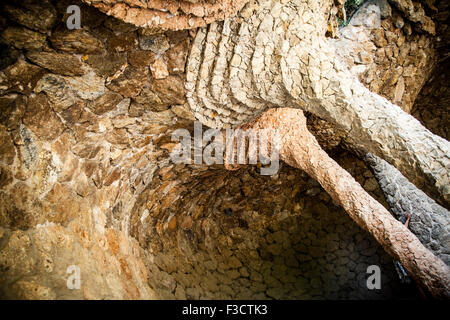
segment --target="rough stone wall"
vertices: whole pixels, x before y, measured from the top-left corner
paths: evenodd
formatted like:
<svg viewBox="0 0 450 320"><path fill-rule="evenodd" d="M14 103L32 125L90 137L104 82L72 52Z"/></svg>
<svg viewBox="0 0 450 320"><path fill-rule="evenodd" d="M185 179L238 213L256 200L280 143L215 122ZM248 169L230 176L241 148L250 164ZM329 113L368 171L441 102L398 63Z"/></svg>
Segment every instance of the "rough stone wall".
<svg viewBox="0 0 450 320"><path fill-rule="evenodd" d="M421 123L434 133L448 140L450 139L450 134L449 130L450 124L449 110L450 100L450 91L448 75L447 71L450 67L450 61L448 58L439 62L433 72L433 75L424 87L417 99L412 111L412 114L421 121Z"/></svg>
<svg viewBox="0 0 450 320"><path fill-rule="evenodd" d="M177 128L192 128L193 116L186 104L184 86L186 59L194 32L180 31L154 35L108 16L79 2L67 1L23 1L2 3L0 22L2 65L0 75L0 297L5 298L69 298L110 299L253 297L258 298L372 298L411 297L411 293L400 287L389 257L337 207L317 184L302 173L285 166L276 178L259 177L253 168L242 169L236 176L222 168L174 166L169 162L169 153L175 145L169 136ZM347 154L340 161L364 187L382 201L382 194L368 168ZM365 270L371 263L382 267L382 292L369 292L364 285ZM82 8L82 29L70 31L65 27L67 5L76 3ZM81 269L82 291L68 290L66 286L68 265L78 265ZM329 133L319 118L316 132L323 133L322 143L327 141Z"/></svg>
<svg viewBox="0 0 450 320"><path fill-rule="evenodd" d="M416 111L412 112L413 104L417 110L417 104L424 104L417 97L433 70L443 70L436 66L436 55L435 40L433 36L406 18L403 13L384 0L371 0L365 2L351 17L345 26L340 28L333 27L333 32L328 35L336 38L335 45L338 49L337 53L364 85L373 92L379 94L398 105L406 112L411 113L422 122L422 124L435 133L439 130L446 130L446 125L440 126L434 124L438 121L446 122L446 108L432 108L433 115L429 111L422 115ZM340 143L345 142L346 132L332 123L325 121L309 113L308 118L310 124L309 129L314 132L320 144L327 149ZM426 98L442 99L442 105L445 105L445 85L438 84L443 80L441 75L441 79L436 81L434 88L426 89L426 93L421 94ZM336 15L330 17L329 25L337 26ZM443 110L442 117L433 113ZM438 12L446 12L441 7ZM376 16L380 16L381 20L377 21ZM448 43L443 38L441 43ZM427 102L427 110L431 104ZM424 117L429 120L423 122Z"/></svg>
<svg viewBox="0 0 450 320"><path fill-rule="evenodd" d="M425 9L421 5L415 4L419 11L416 17L416 22L410 20L400 8L415 7L404 4L408 1L396 1L404 3L399 6L395 5L395 1L377 0L371 0L364 3L363 7L359 10L346 27L341 30L338 42L343 44L342 49L339 53L354 71L360 74L359 79L372 91L378 93L402 107L402 109L420 120L422 124L434 133L449 140L448 127L449 119L448 115L449 97L448 82L447 78L450 31L448 20L450 9L447 1L441 1L427 2L423 4ZM382 19L380 28L371 29L364 28L367 21L367 10L370 5L379 6ZM426 18L427 13L437 25L431 25ZM424 28L419 21L423 21L429 26Z"/></svg>
<svg viewBox="0 0 450 320"><path fill-rule="evenodd" d="M149 271L143 262L143 252L136 242L121 231L110 228L104 228L102 224L93 222L88 210L77 213L77 218L66 226L52 222L48 222L23 230L14 230L3 225L0 229L0 299L154 299L159 296L148 287ZM81 290L68 290L67 281L73 272L69 266L76 266L80 268Z"/></svg>
<svg viewBox="0 0 450 320"><path fill-rule="evenodd" d="M183 126L183 120L177 121L177 114L183 116L187 114L179 104L184 102L184 90L181 84L188 38L187 31L147 37L137 31L137 27L124 24L80 3L83 29L70 31L65 26L65 11L70 1L45 2L45 7L28 0L23 7L20 3L3 4L1 39L6 47L5 53L12 63L0 72L1 110L1 158L0 223L2 227L1 279L2 297L19 297L150 298L154 297L147 284L148 272L143 266L139 247L129 235L127 218L137 196L151 180L160 150L155 150L152 143L171 126ZM72 264L79 265L86 280L82 292L68 290L64 285L66 268ZM28 287L42 288L33 293L26 293ZM55 266L45 270L46 259ZM48 18L43 26L39 13Z"/></svg>
<svg viewBox="0 0 450 320"><path fill-rule="evenodd" d="M289 106L307 111L333 123L346 132L348 141L354 146L373 153L394 164L403 174L433 197L444 203L448 203L449 191L447 187L449 178L446 168L449 163L448 153L450 146L447 141L430 133L414 118L394 104L363 86L346 62L336 58L342 45L325 37L330 3L302 0L283 3L269 0L262 0L248 3L236 17L199 29L189 55L186 78L186 96L195 117L204 124L217 129L236 126L255 118L269 108Z"/></svg>
<svg viewBox="0 0 450 320"><path fill-rule="evenodd" d="M96 7L107 14L134 25L147 28L149 32L158 32L166 30L178 30L196 28L208 24L217 20L221 20L234 14L242 8L248 0L183 0L179 1L171 0L146 0L142 1L130 0L121 1L107 0L82 0L85 2Z"/></svg>
<svg viewBox="0 0 450 320"><path fill-rule="evenodd" d="M413 22L408 20L401 11L384 0L372 0L366 2L355 14L346 26L336 31L336 42L340 49L338 53L354 72L358 74L361 82L373 92L377 93L396 103L405 111L417 118L426 128L448 140L449 136L448 132L449 122L448 111L449 101L447 84L449 43L450 35L447 19L449 15L449 4L445 1L438 1L430 8L426 3L426 9L437 23L435 37ZM371 24L368 18L374 10L373 5L379 7L382 20L378 28L366 28ZM345 132L341 131L330 123L327 123L329 134L336 141L345 139ZM318 121L313 115L314 121Z"/></svg>
<svg viewBox="0 0 450 320"><path fill-rule="evenodd" d="M359 74L359 78L363 84L373 92L378 93L399 106L405 111L410 113L417 96L428 78L435 64L435 51L433 38L426 32L417 32L412 22L408 20L396 9L390 6L387 0L372 0L365 3L350 20L349 25L341 29L340 39L336 40L340 55L353 70ZM380 14L381 22L376 21L374 15Z"/></svg>
<svg viewBox="0 0 450 320"><path fill-rule="evenodd" d="M406 213L412 214L409 226L413 233L420 239L422 243L444 262L449 265L450 261L450 212L439 205L411 183L392 166L383 160L368 153L365 159L371 165L378 182L386 197L392 211L398 219L405 223L406 219Z"/></svg>
<svg viewBox="0 0 450 320"><path fill-rule="evenodd" d="M146 261L152 275L149 279L150 286L161 298L216 299L377 299L393 297L413 298L415 289L411 287L403 287L399 284L391 259L373 239L359 228L331 199L318 183L299 170L284 165L275 177L261 177L257 168L247 169L231 172L219 167L212 168L178 165L171 170L167 167L158 170L150 188L142 196L134 210L131 218L132 234L145 250L147 257ZM375 179L364 163L348 154L339 156L338 161L354 175L367 191L382 201L383 197ZM366 284L367 267L374 264L382 268L382 291L368 291Z"/></svg>
<svg viewBox="0 0 450 320"><path fill-rule="evenodd" d="M450 100L449 75L448 71L450 67L450 61L448 58L450 54L450 25L448 21L450 14L450 4L446 1L436 1L437 12L432 16L437 23L437 37L436 42L437 58L437 62L430 78L422 90L415 103L412 113L417 118L428 128L434 133L439 135L449 140L450 136L449 129L450 125L449 110Z"/></svg>

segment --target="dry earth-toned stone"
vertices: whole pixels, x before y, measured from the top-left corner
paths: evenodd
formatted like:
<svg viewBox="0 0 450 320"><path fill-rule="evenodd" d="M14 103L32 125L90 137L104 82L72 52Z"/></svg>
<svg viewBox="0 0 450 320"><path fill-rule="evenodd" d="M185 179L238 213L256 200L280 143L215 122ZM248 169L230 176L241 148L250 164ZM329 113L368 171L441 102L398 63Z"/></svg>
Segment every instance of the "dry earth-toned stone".
<svg viewBox="0 0 450 320"><path fill-rule="evenodd" d="M280 171L273 177L260 177L258 167L244 168L232 173L219 166L172 164L169 153L176 145L170 134L178 128L193 129L194 115L186 101L183 87L186 75L183 71L195 31L169 32L156 36L152 33L163 29L144 30L105 15L96 9L76 1L57 0L53 3L60 18L43 35L49 38L37 51L75 57L88 72L77 75L54 74L64 69L63 65L54 66L47 60L43 68L23 59L30 52L9 47L1 64L7 68L0 72L0 120L8 150L0 168L0 292L1 298L112 299L166 298L227 299L265 299L274 298L297 299L370 299L415 297L415 287L401 287L390 258L370 235L359 228L317 183L303 172L281 163ZM359 54L344 61L353 67L364 85L391 100L397 83L403 78L405 86L401 108L407 110L427 73L419 75L423 63L432 60L427 56L433 49L425 34L417 33L417 26L401 14L404 24L400 32L386 20L382 26L385 37L390 43L373 53L371 35L363 28L355 34L369 38L360 49L355 49L353 40L345 45ZM367 167L353 156L340 150L346 131L334 129L331 123L310 114L309 126L338 160L373 197L386 206L382 192ZM78 4L82 10L82 31L69 32L65 24L68 15L65 11L70 4ZM382 290L370 291L366 287L366 266L374 264L382 268ZM82 290L68 290L66 286L68 264L79 265L82 273ZM166 64L167 71L160 80L153 78L150 68L157 58ZM257 7L253 1L239 14L249 22ZM30 99L47 111L46 119L42 119L40 110L32 116ZM52 125L61 133L52 140L46 140ZM228 52L226 38L222 38L218 43L222 52ZM0 28L16 20L1 17ZM391 71L386 75L369 72L377 69ZM399 10L392 10L392 21L397 22ZM324 11L324 26L330 22L329 12ZM276 83L261 77L258 85ZM214 81L216 95L220 76L218 72ZM27 28L41 22L29 20ZM64 131L60 131L57 119L63 124ZM39 101L45 95L49 105ZM253 46L251 37L244 42ZM359 73L366 66L367 75Z"/></svg>

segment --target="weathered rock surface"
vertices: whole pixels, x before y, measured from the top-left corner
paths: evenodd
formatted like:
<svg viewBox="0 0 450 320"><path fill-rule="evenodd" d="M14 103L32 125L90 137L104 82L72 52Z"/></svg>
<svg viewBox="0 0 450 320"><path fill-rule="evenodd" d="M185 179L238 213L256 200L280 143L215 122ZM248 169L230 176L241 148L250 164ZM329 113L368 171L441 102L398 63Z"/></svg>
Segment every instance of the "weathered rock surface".
<svg viewBox="0 0 450 320"><path fill-rule="evenodd" d="M6 43L11 45L18 49L36 50L40 50L45 46L46 36L38 32L30 30L26 28L22 27L9 27L1 33L1 37Z"/></svg>
<svg viewBox="0 0 450 320"><path fill-rule="evenodd" d="M54 48L66 52L84 54L100 53L104 48L104 44L90 33L84 29L80 29L70 30L65 29L56 31L49 39L50 40Z"/></svg>
<svg viewBox="0 0 450 320"><path fill-rule="evenodd" d="M399 11L390 8L389 2L385 1L367 1L355 14L349 22L348 26L340 30L341 37L335 41L339 56L348 64L350 69L357 73L361 82L373 92L377 93L398 105L407 113L411 113L412 107L425 82L430 76L436 61L436 52L431 38L426 34L417 33L409 34L410 22L405 22L397 28L395 20L402 19Z"/></svg>
<svg viewBox="0 0 450 320"><path fill-rule="evenodd" d="M63 54L52 52L29 52L26 56L29 60L38 65L51 71L56 74L59 74L67 76L79 76L85 74L87 70L86 69L84 64L80 60L80 59L70 54Z"/></svg>
<svg viewBox="0 0 450 320"><path fill-rule="evenodd" d="M365 290L365 278L359 273L367 268L363 263L371 263L377 260L383 265L382 270L394 270L391 260L381 252L376 242L365 233L360 233L356 226L342 210L337 207L316 181L310 178L303 172L284 165L277 176L271 178L258 175L258 168L243 168L232 174L220 167L188 166L178 165L174 167L163 167L155 172L151 187L142 193L132 212L131 221L131 232L156 262L149 265L155 277L149 283L163 298L190 299L214 298L231 299L320 299L324 297L337 299L362 297L378 299L376 292ZM348 169L362 185L373 177L362 162L352 157L345 156L337 160ZM390 273L382 280L384 285L399 293L399 288L394 285L396 275ZM377 188L378 200L383 197Z"/></svg>
<svg viewBox="0 0 450 320"><path fill-rule="evenodd" d="M24 124L40 138L44 140L52 140L57 137L63 132L64 128L63 124L57 115L53 111L47 98L43 93L29 99L26 112L25 113L23 119Z"/></svg>
<svg viewBox="0 0 450 320"><path fill-rule="evenodd" d="M448 140L450 139L449 122L450 88L449 74L447 71L450 66L450 60L447 58L450 53L450 47L448 44L450 40L450 30L448 18L450 15L450 6L448 2L440 1L434 4L438 10L433 19L437 22L437 27L438 41L436 42L437 56L437 63L430 78L419 95L411 113L416 117L428 128L434 133L439 135Z"/></svg>
<svg viewBox="0 0 450 320"><path fill-rule="evenodd" d="M422 191L409 182L396 168L378 157L368 154L365 159L369 163L380 186L392 211L400 221L406 222L406 212L412 215L409 226L412 232L420 239L423 244L448 265L450 265L450 212L431 199Z"/></svg>
<svg viewBox="0 0 450 320"><path fill-rule="evenodd" d="M450 164L450 145L448 141L432 134L414 118L389 101L367 89L345 63L335 58L340 49L334 40L328 40L319 33L311 33L315 29L326 30L328 5L303 1L300 6L289 2L284 4L268 0L255 2L254 7L248 6L235 17L199 30L193 43L188 63L186 88L188 101L197 119L209 127L222 128L236 126L254 118L270 107L279 106L292 106L312 113L337 125L347 133L349 142L356 147L372 152L392 163L413 182L439 201L448 206L450 177L447 168ZM400 80L399 88L394 91L394 100L403 95L404 83Z"/></svg>
<svg viewBox="0 0 450 320"><path fill-rule="evenodd" d="M415 2L411 0L396 0L392 1L393 5L404 13L408 19L419 24L420 28L432 34L436 33L435 32L435 25L432 19L426 15L422 4ZM435 9L432 3L435 1L428 1L427 5L432 9Z"/></svg>
<svg viewBox="0 0 450 320"><path fill-rule="evenodd" d="M55 24L57 13L53 5L47 0L38 1L34 0L25 0L19 5L7 1L1 6L8 18L19 24L24 26L30 29L45 33ZM35 18L39 16L39 20Z"/></svg>
<svg viewBox="0 0 450 320"><path fill-rule="evenodd" d="M102 11L117 18L140 27L144 27L156 32L167 30L178 30L196 28L218 20L222 20L233 15L243 7L249 0L207 0L191 1L187 0L177 1L173 0L165 1L161 0L153 1L114 1L92 0L82 0L85 2L92 5Z"/></svg>
<svg viewBox="0 0 450 320"><path fill-rule="evenodd" d="M258 168L244 168L232 174L221 166L189 165L173 165L169 155L175 144L170 135L177 128L193 129L194 116L185 98L186 63L195 31L178 31L155 35L155 31L173 28L175 20L164 25L148 20L150 29L141 29L108 16L78 1L52 1L58 18L54 20L52 6L43 9L43 2L17 1L0 22L1 42L9 45L0 73L0 292L1 298L98 299L154 299L158 298L299 299L354 299L415 298L415 288L400 286L391 259L373 239L356 225L316 182L301 171L282 165L277 176L260 177ZM361 161L339 149L347 134L324 120L311 115L310 127L323 145L335 149L337 161L375 198L386 206L383 195L373 175ZM66 9L70 3L82 7L82 30L68 31L65 25ZM181 8L177 26L190 28L188 16L194 17L194 27L223 16L215 12L202 18L198 12L186 14L186 7ZM382 268L382 291L369 291L366 285L367 266L376 264ZM81 290L68 290L66 283L70 265L81 267ZM412 104L414 87L403 73L405 89L402 101ZM412 48L416 41L414 34L404 42L411 45L407 56L416 56L428 43ZM122 1L117 8L119 14L134 12L133 1ZM361 56L358 64L374 68L373 57ZM255 5L251 3L242 12L244 17L251 18ZM394 30L391 25L382 25L383 35L388 41L388 31ZM109 12L110 6L96 1L96 7ZM396 50L392 49L392 58L386 68L395 63ZM20 34L22 28L28 30L29 38ZM135 23L132 14L123 18ZM388 88L389 75L381 87ZM219 7L226 2L209 2ZM254 43L249 36L243 44ZM43 20L33 13L43 13ZM12 33L8 24L16 25ZM374 74L374 82L382 76ZM405 19L404 33L409 24ZM145 2L153 6L160 2Z"/></svg>

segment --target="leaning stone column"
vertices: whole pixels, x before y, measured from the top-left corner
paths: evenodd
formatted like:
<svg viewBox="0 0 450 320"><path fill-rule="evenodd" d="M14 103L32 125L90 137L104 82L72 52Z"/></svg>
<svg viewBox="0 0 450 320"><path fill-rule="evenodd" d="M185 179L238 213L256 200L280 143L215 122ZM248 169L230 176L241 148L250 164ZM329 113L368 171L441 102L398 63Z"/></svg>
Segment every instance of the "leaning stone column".
<svg viewBox="0 0 450 320"><path fill-rule="evenodd" d="M449 185L450 145L447 141L431 133L414 118L386 99L365 88L341 60L333 43L325 37L329 2L319 2L311 0L281 2L268 0L261 0L248 5L235 17L199 30L193 45L188 64L186 89L189 103L196 117L206 125L219 128L239 125L256 117L268 108L290 106L308 111L339 126L347 132L349 140L354 146L376 154L394 165L409 179L432 196L448 202L450 195Z"/></svg>
<svg viewBox="0 0 450 320"><path fill-rule="evenodd" d="M400 262L416 281L436 298L450 298L450 268L423 245L417 237L400 222L393 217L385 207L371 197L354 179L346 170L342 168L322 150L315 138L308 130L306 126L306 120L302 111L290 108L281 108L268 110L255 120L243 126L244 129L262 129L270 131L269 137L274 137L275 132L280 138L279 144L273 143L269 147L279 149L280 158L291 166L302 169L319 182L332 198L341 205L353 220L362 228L370 233L383 247L388 253Z"/></svg>
<svg viewBox="0 0 450 320"><path fill-rule="evenodd" d="M438 204L405 178L397 169L385 161L371 154L366 154L365 161L370 165L392 211L400 221L405 221L407 212L411 214L411 220L409 224L410 229L420 240L425 246L448 265L450 265L450 212Z"/></svg>

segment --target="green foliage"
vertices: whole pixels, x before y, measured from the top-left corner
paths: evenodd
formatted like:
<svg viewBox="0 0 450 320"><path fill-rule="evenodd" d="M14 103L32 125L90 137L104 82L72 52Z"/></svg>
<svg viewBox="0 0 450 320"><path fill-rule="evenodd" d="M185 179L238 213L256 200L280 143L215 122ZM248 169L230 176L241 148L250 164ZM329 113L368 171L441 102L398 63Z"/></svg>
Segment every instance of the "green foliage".
<svg viewBox="0 0 450 320"><path fill-rule="evenodd" d="M348 21L346 21L338 17L337 16L338 24L340 27L344 27L348 25Z"/></svg>
<svg viewBox="0 0 450 320"><path fill-rule="evenodd" d="M354 5L358 6L362 5L362 3L366 0L347 0L346 3L346 5Z"/></svg>
<svg viewBox="0 0 450 320"><path fill-rule="evenodd" d="M341 27L345 26L349 23L348 22L353 15L357 10L365 1L366 0L347 0L344 6L346 13L347 22L342 19L338 17L338 22Z"/></svg>

